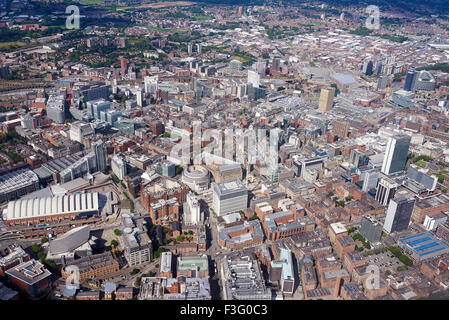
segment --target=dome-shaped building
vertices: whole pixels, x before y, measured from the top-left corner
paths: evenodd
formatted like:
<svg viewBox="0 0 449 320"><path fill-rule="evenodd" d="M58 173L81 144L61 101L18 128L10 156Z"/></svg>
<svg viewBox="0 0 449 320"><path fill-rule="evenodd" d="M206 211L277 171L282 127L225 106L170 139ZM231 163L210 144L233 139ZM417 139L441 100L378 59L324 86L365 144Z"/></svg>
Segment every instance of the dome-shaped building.
<svg viewBox="0 0 449 320"><path fill-rule="evenodd" d="M210 178L210 174L208 169L202 166L198 165L193 165L188 167L183 171L182 178L182 182L190 187L193 191L197 192L206 190L209 188Z"/></svg>

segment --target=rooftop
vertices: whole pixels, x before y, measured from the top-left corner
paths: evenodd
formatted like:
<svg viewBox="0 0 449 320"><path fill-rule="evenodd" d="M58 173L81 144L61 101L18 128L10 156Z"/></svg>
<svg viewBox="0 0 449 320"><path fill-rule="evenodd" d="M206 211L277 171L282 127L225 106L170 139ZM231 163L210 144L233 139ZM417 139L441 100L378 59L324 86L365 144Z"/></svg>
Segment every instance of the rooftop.
<svg viewBox="0 0 449 320"><path fill-rule="evenodd" d="M84 212L99 211L99 195L96 191L92 193L84 193L82 194L78 193L65 196L44 197L29 199L23 199L9 202L4 219L7 220L11 220L31 218L63 214L67 214L77 212Z"/></svg>
<svg viewBox="0 0 449 320"><path fill-rule="evenodd" d="M31 261L24 262L6 271L5 273L28 284L28 285L32 285L52 275L44 266L40 261L34 260L29 260Z"/></svg>
<svg viewBox="0 0 449 320"><path fill-rule="evenodd" d="M334 233L335 234L340 234L346 232L347 232L347 230L343 223L339 222L335 223L330 224L330 227Z"/></svg>

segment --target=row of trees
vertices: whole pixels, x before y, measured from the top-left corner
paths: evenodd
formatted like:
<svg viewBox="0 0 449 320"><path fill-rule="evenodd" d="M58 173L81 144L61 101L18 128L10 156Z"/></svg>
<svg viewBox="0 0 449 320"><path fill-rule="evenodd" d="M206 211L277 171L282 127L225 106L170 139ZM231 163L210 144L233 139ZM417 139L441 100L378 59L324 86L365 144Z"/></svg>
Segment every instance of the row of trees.
<svg viewBox="0 0 449 320"><path fill-rule="evenodd" d="M390 252L394 255L403 263L407 266L413 266L413 260L411 259L407 256L403 254L402 253L399 248L392 246L388 248Z"/></svg>
<svg viewBox="0 0 449 320"><path fill-rule="evenodd" d="M43 263L46 267L52 271L55 271L57 268L56 263L52 261L46 259L46 256L42 248L39 244L35 243L31 246L33 252L37 255L38 260ZM48 239L46 238L42 238L40 243L44 243L48 241Z"/></svg>

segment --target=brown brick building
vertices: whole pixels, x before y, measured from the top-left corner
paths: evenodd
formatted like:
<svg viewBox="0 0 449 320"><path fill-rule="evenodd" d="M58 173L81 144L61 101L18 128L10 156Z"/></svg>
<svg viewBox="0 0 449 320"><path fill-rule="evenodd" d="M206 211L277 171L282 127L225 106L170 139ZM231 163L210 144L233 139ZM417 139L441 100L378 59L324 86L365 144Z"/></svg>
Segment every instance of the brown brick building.
<svg viewBox="0 0 449 320"><path fill-rule="evenodd" d="M119 264L110 251L103 253L84 257L76 260L71 263L71 265L79 268L80 282L87 279L91 279L93 280L99 277L107 276L119 272ZM65 267L61 272L62 278L67 278L70 274L70 272L67 273Z"/></svg>
<svg viewBox="0 0 449 320"><path fill-rule="evenodd" d="M344 253L353 252L355 249L355 243L353 239L349 236L338 237L337 239L334 246L335 250L336 253L339 258L343 258Z"/></svg>

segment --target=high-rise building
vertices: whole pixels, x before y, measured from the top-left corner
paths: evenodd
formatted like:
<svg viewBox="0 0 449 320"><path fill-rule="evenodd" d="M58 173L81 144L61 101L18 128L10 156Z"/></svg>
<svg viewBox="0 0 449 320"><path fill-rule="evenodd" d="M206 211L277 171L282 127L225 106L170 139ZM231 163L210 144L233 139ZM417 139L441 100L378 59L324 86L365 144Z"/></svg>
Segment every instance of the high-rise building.
<svg viewBox="0 0 449 320"><path fill-rule="evenodd" d="M84 138L88 137L89 136L94 135L95 131L94 130L90 124L78 121L79 122L76 122L72 123L70 130L70 139L82 143Z"/></svg>
<svg viewBox="0 0 449 320"><path fill-rule="evenodd" d="M38 124L38 120L39 116L37 114L33 115L27 114L25 114L21 116L21 126L25 129L33 129L37 128Z"/></svg>
<svg viewBox="0 0 449 320"><path fill-rule="evenodd" d="M388 76L380 76L378 80L377 87L378 90L381 90L385 89L388 83Z"/></svg>
<svg viewBox="0 0 449 320"><path fill-rule="evenodd" d="M247 83L250 84L255 88L259 88L260 84L260 75L256 72L252 70L248 70L248 76Z"/></svg>
<svg viewBox="0 0 449 320"><path fill-rule="evenodd" d="M408 228L412 214L415 202L414 198L410 196L402 196L402 195L396 198L395 198L390 201L386 215L385 222L383 228L387 233L397 232L405 230Z"/></svg>
<svg viewBox="0 0 449 320"><path fill-rule="evenodd" d="M335 88L331 87L327 88L325 88L321 89L318 110L323 113L328 112L332 110L334 97L335 93Z"/></svg>
<svg viewBox="0 0 449 320"><path fill-rule="evenodd" d="M427 231L435 231L439 226L440 225L444 225L446 222L448 218L448 214L443 212L432 216L427 215L424 220L423 225Z"/></svg>
<svg viewBox="0 0 449 320"><path fill-rule="evenodd" d="M384 65L383 58L381 58L377 60L375 66L374 71L376 75L381 75L382 73L383 67Z"/></svg>
<svg viewBox="0 0 449 320"><path fill-rule="evenodd" d="M363 166L367 166L369 161L369 155L365 152L359 149L352 149L350 155L350 162L354 167L358 168Z"/></svg>
<svg viewBox="0 0 449 320"><path fill-rule="evenodd" d="M93 173L98 171L97 160L95 152L93 151L88 154L77 160L61 171L59 172L60 182L65 183L71 181L75 179L83 176L89 173Z"/></svg>
<svg viewBox="0 0 449 320"><path fill-rule="evenodd" d="M238 98L242 98L248 94L247 89L248 89L248 85L244 84L239 84L237 87L237 96Z"/></svg>
<svg viewBox="0 0 449 320"><path fill-rule="evenodd" d="M145 93L154 94L157 92L158 88L158 76L148 76L144 78Z"/></svg>
<svg viewBox="0 0 449 320"><path fill-rule="evenodd" d="M229 213L238 212L247 208L248 195L248 191L245 185L239 180L234 180L228 182L216 183L213 188L213 204L212 206L215 212L219 216L221 216Z"/></svg>
<svg viewBox="0 0 449 320"><path fill-rule="evenodd" d="M81 101L83 105L89 101L92 101L100 99L108 99L110 93L111 85L103 83L98 83L93 85L89 84L81 83L76 83L72 89L71 96L72 96L72 100L77 98Z"/></svg>
<svg viewBox="0 0 449 320"><path fill-rule="evenodd" d="M49 96L46 107L47 117L51 119L54 122L58 124L63 124L66 118L67 112L68 110L66 100L66 90L61 90L53 93Z"/></svg>
<svg viewBox="0 0 449 320"><path fill-rule="evenodd" d="M119 153L115 155L114 156L111 160L111 168L114 174L121 180L123 180L124 179L127 172L126 163L125 163L123 155L120 153Z"/></svg>
<svg viewBox="0 0 449 320"><path fill-rule="evenodd" d="M379 242L381 240L382 236L383 227L381 223L369 214L362 217L361 222L360 234L364 237L369 241L373 243Z"/></svg>
<svg viewBox="0 0 449 320"><path fill-rule="evenodd" d="M387 205L394 196L396 191L399 186L399 184L392 180L385 177L381 178L377 187L377 189L375 199L380 203L385 206Z"/></svg>
<svg viewBox="0 0 449 320"><path fill-rule="evenodd" d="M265 75L266 67L266 63L263 59L259 58L257 62L256 62L252 65L252 69L258 73L258 74L262 76Z"/></svg>
<svg viewBox="0 0 449 320"><path fill-rule="evenodd" d="M118 37L118 42L117 44L118 48L126 48L126 47L128 44L128 39L124 37L120 37L119 39Z"/></svg>
<svg viewBox="0 0 449 320"><path fill-rule="evenodd" d="M252 100L256 100L265 98L266 94L265 88L256 88L249 84L247 87L247 94L249 99Z"/></svg>
<svg viewBox="0 0 449 320"><path fill-rule="evenodd" d="M369 171L365 173L362 187L362 191L367 192L372 189L376 188L377 184L379 180L379 176L380 174L378 170L372 169L374 170Z"/></svg>
<svg viewBox="0 0 449 320"><path fill-rule="evenodd" d="M187 46L188 51L188 54L191 55L193 51L193 44L192 43L188 43L188 48Z"/></svg>
<svg viewBox="0 0 449 320"><path fill-rule="evenodd" d="M243 65L241 61L235 59L230 62L230 69L233 71L239 71L243 69Z"/></svg>
<svg viewBox="0 0 449 320"><path fill-rule="evenodd" d="M88 113L91 117L98 120L101 119L101 111L106 111L110 109L111 104L110 102L103 99L100 99L96 100L86 102Z"/></svg>
<svg viewBox="0 0 449 320"><path fill-rule="evenodd" d="M404 170L406 165L408 156L408 152L410 145L411 137L407 135L401 134L403 135L397 135L394 137L390 137L387 146L383 162L382 169L382 173L389 175Z"/></svg>
<svg viewBox="0 0 449 320"><path fill-rule="evenodd" d="M280 58L276 57L274 59L273 57L271 71L276 73L280 73L281 69L280 64Z"/></svg>
<svg viewBox="0 0 449 320"><path fill-rule="evenodd" d="M126 70L128 70L128 60L126 58L122 57L120 57L120 61L121 69Z"/></svg>
<svg viewBox="0 0 449 320"><path fill-rule="evenodd" d="M0 63L0 78L2 78L6 77L9 73L9 67L6 65L1 65Z"/></svg>
<svg viewBox="0 0 449 320"><path fill-rule="evenodd" d="M197 50L198 54L202 54L202 45L203 44L200 43L196 44L197 48Z"/></svg>
<svg viewBox="0 0 449 320"><path fill-rule="evenodd" d="M332 130L333 134L339 137L340 138L344 139L348 137L348 135L350 127L350 123L347 121L340 120L336 120L333 122L333 126Z"/></svg>
<svg viewBox="0 0 449 320"><path fill-rule="evenodd" d="M195 225L202 222L203 220L203 216L201 211L201 207L197 197L193 192L191 192L187 195L186 199L186 203L184 203L183 222L184 224L189 225Z"/></svg>
<svg viewBox="0 0 449 320"><path fill-rule="evenodd" d="M148 262L152 260L152 242L148 235L148 231L146 226L146 222L143 217L135 214L129 214L125 213L121 215L122 219L122 241L124 249L124 255L129 265L134 266Z"/></svg>
<svg viewBox="0 0 449 320"><path fill-rule="evenodd" d="M107 164L105 151L103 146L103 142L100 140L97 141L92 143L92 150L95 154L97 167L97 170L102 172L106 170Z"/></svg>
<svg viewBox="0 0 449 320"><path fill-rule="evenodd" d="M142 107L143 107L143 93L141 88L138 88L136 91L136 98L137 106Z"/></svg>
<svg viewBox="0 0 449 320"><path fill-rule="evenodd" d="M404 90L406 91L410 91L413 89L415 78L415 69L416 68L412 67L408 70L406 77L404 86Z"/></svg>
<svg viewBox="0 0 449 320"><path fill-rule="evenodd" d="M362 70L364 74L369 76L372 75L373 71L373 62L371 60L367 60L363 63Z"/></svg>
<svg viewBox="0 0 449 320"><path fill-rule="evenodd" d="M103 121L107 122L112 125L122 116L122 112L120 110L114 109L110 109L105 111L100 111L100 119Z"/></svg>

